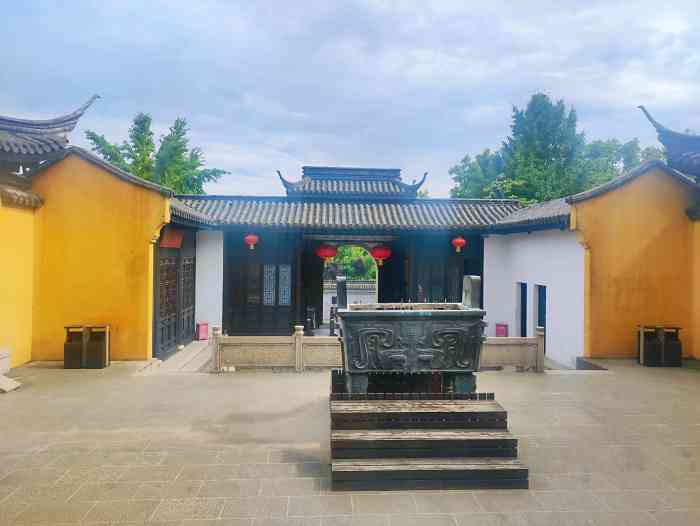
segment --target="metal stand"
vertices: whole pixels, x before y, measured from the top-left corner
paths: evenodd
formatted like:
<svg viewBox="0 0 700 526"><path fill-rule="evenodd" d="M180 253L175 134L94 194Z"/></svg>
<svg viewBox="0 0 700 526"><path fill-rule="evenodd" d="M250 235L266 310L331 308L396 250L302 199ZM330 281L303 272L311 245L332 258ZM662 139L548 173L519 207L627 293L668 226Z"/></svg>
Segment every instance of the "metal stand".
<svg viewBox="0 0 700 526"><path fill-rule="evenodd" d="M353 393L366 394L368 389L369 381L369 374L346 373L345 377L346 381L346 389L348 393Z"/></svg>

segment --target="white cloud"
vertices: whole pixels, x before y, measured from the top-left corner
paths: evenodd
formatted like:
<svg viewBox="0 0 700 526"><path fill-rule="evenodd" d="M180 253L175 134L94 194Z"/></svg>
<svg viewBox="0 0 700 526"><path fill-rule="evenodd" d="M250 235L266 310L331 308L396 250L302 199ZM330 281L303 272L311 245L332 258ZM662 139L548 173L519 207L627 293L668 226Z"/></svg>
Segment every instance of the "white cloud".
<svg viewBox="0 0 700 526"><path fill-rule="evenodd" d="M428 171L431 195L447 195L450 185L447 169L467 154L498 146L509 132L511 105L524 105L532 93L540 89L575 106L589 138L638 137L650 144L655 136L635 107L643 102L670 126L697 128L700 75L700 5L692 1L616 3L607 1L535 2L393 1L365 0L288 2L160 1L89 2L76 0L67 5L50 2L35 10L28 2L14 2L4 8L0 29L6 41L23 44L0 48L0 114L39 116L61 114L96 92L103 96L84 118L73 140L82 144L82 129L93 129L115 139L123 138L136 111L149 111L162 131L179 115L191 123L193 144L201 145L210 164L232 172L209 191L269 194L282 192L274 171L281 168L290 179L298 177L301 165L313 163L402 167L407 180ZM25 38L29 26L34 38Z"/></svg>

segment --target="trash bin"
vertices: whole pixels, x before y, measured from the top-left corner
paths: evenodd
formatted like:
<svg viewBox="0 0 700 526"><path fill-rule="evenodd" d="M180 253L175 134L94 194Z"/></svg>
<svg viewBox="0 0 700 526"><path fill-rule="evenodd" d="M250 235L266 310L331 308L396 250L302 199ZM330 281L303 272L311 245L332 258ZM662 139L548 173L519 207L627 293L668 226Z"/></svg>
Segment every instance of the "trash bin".
<svg viewBox="0 0 700 526"><path fill-rule="evenodd" d="M92 369L101 369L110 365L110 326L66 326L66 340L64 344L64 368L69 369L87 368Z"/></svg>
<svg viewBox="0 0 700 526"><path fill-rule="evenodd" d="M110 366L109 343L109 326L97 326L93 327L85 327L86 336L86 357L85 368L92 369L101 369Z"/></svg>
<svg viewBox="0 0 700 526"><path fill-rule="evenodd" d="M209 339L208 332L209 327L208 323L204 322L200 322L196 324L196 339L199 341L205 341Z"/></svg>
<svg viewBox="0 0 700 526"><path fill-rule="evenodd" d="M638 362L643 365L653 367L657 366L670 367L678 367L682 366L682 344L679 337L680 327L646 326L640 326L638 329Z"/></svg>
<svg viewBox="0 0 700 526"><path fill-rule="evenodd" d="M66 334L66 339L64 345L64 369L77 369L82 368L83 358L83 326L65 326Z"/></svg>

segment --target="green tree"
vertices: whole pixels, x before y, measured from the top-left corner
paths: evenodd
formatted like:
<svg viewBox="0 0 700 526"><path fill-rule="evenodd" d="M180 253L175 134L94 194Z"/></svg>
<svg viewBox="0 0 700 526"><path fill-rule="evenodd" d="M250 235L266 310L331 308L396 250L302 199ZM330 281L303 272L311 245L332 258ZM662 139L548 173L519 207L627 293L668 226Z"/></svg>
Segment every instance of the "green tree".
<svg viewBox="0 0 700 526"><path fill-rule="evenodd" d="M450 168L449 173L455 185L450 192L451 197L458 198L479 198L492 197L494 183L503 175L503 161L500 152L493 152L489 149L485 149L482 153L476 155L473 160L468 154L463 158L459 164Z"/></svg>
<svg viewBox="0 0 700 526"><path fill-rule="evenodd" d="M338 248L336 256L330 264L326 265L324 272L324 279L334 279L338 275L343 275L352 280L372 280L376 279L377 268L374 259L363 247L344 245Z"/></svg>
<svg viewBox="0 0 700 526"><path fill-rule="evenodd" d="M666 154L664 149L653 146L646 146L641 152L641 161L645 162L653 160L666 160Z"/></svg>
<svg viewBox="0 0 700 526"><path fill-rule="evenodd" d="M523 110L514 105L512 115L511 134L503 144L502 153L504 160L504 174L506 179L522 180L524 184L517 186L521 193L518 197L528 201L539 201L579 191L580 174L576 164L585 144L585 135L577 130L577 115L573 108L567 109L562 99L553 103L545 93L535 93Z"/></svg>
<svg viewBox="0 0 700 526"><path fill-rule="evenodd" d="M485 150L473 159L467 155L456 165L449 170L455 185L451 190L451 197L490 198L514 198L526 202L543 201L581 192L637 167L643 162L652 159L663 158L663 151L655 147L642 148L636 138L624 143L616 139L594 141L587 143L583 132L578 131L576 111L572 108L568 109L562 99L553 103L547 95L539 93L533 95L524 110L513 106L511 133L498 152Z"/></svg>
<svg viewBox="0 0 700 526"><path fill-rule="evenodd" d="M226 171L214 168L205 168L205 161L200 147L189 148L189 140L187 136L189 128L185 119L177 118L167 134L161 137L157 149L155 143L151 117L144 113L138 113L134 118L128 134L128 139L120 145L108 141L103 135L99 135L92 131L87 131L86 136L95 152L107 161L139 177L162 185L171 189L177 194L203 194L205 183L217 181Z"/></svg>

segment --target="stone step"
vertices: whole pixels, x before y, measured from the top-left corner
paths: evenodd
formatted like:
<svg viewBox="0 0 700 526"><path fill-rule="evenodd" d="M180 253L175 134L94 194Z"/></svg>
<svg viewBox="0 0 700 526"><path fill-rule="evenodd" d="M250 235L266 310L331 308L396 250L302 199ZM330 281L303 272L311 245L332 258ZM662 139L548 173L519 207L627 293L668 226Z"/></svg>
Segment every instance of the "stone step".
<svg viewBox="0 0 700 526"><path fill-rule="evenodd" d="M493 400L357 400L347 401L331 400L330 407L332 429L476 429L507 429L507 413L499 403Z"/></svg>
<svg viewBox="0 0 700 526"><path fill-rule="evenodd" d="M382 459L334 459L332 463L332 489L360 491L367 490L450 489L476 489L481 488L528 489L528 470L518 459L484 457L480 458L408 458Z"/></svg>
<svg viewBox="0 0 700 526"><path fill-rule="evenodd" d="M373 430L332 430L331 435L331 458L344 459L394 458L408 457L412 458L429 457L502 457L517 458L517 439L507 431L488 429L377 429Z"/></svg>

